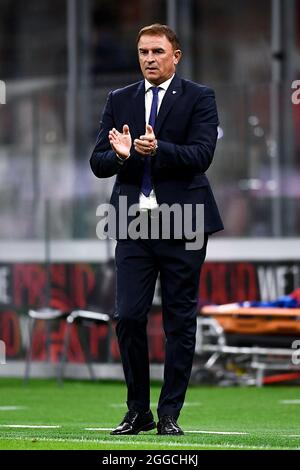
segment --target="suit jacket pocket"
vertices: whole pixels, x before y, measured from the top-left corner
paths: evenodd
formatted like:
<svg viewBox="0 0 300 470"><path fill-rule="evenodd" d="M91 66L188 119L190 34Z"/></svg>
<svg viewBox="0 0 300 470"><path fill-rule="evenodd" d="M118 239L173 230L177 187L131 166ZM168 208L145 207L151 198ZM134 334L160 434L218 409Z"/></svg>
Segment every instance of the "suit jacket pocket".
<svg viewBox="0 0 300 470"><path fill-rule="evenodd" d="M195 175L192 181L187 185L187 189L190 190L190 189L194 189L202 187L209 186L209 182L205 174L198 174L200 175Z"/></svg>

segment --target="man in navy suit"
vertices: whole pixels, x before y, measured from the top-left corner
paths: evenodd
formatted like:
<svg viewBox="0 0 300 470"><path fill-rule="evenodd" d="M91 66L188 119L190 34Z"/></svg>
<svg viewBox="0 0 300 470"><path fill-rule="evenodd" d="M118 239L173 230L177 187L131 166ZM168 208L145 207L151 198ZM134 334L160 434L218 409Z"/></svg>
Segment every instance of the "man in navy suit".
<svg viewBox="0 0 300 470"><path fill-rule="evenodd" d="M118 221L121 209L120 198L126 196L127 206L138 205L139 211L149 221L149 228L156 219L163 204L171 207L176 204L183 209L188 204L191 208L192 226L194 230L198 205L204 205L203 245L195 249L187 249L186 236L179 237L174 234L174 219L170 221L170 236L167 240L159 229L159 237L145 237L120 236L119 226L117 230L116 263L117 287L116 305L117 335L127 388L127 401L128 411L120 425L111 432L117 435L136 434L154 429L156 425L150 407L149 361L146 330L147 316L152 303L156 281L159 273L161 281L163 325L166 337L164 379L157 410L158 415L157 432L162 435L179 435L184 434L177 422L184 400L191 371L195 346L197 307L200 273L205 258L208 235L224 228L207 178L205 174L212 161L217 138L218 117L213 90L209 88L178 77L175 69L182 55L177 35L166 25L154 24L140 30L137 40L139 63L145 80L109 93L95 147L90 160L92 170L97 177L104 178L117 175L110 201L116 211ZM126 216L127 229L133 216ZM163 223L164 217L157 217Z"/></svg>

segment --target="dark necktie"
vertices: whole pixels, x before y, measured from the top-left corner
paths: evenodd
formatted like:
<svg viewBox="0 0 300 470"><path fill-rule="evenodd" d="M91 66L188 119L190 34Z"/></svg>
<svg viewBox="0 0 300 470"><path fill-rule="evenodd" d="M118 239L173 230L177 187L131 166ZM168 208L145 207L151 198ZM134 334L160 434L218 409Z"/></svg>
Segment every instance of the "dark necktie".
<svg viewBox="0 0 300 470"><path fill-rule="evenodd" d="M149 196L152 189L151 168L151 156L145 156L144 158L145 160L144 171L142 183L141 188L141 192L147 197ZM154 130L155 121L157 114L158 101L158 97L159 87L152 87L151 89L153 94L149 120L149 123Z"/></svg>

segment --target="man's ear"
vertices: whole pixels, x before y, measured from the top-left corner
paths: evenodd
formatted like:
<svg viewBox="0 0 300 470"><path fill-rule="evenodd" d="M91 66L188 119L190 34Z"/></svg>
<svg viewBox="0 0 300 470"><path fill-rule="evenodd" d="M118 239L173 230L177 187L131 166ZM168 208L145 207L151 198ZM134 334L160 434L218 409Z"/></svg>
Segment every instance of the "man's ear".
<svg viewBox="0 0 300 470"><path fill-rule="evenodd" d="M176 66L179 62L181 58L182 54L181 50L178 49L174 51L174 63Z"/></svg>

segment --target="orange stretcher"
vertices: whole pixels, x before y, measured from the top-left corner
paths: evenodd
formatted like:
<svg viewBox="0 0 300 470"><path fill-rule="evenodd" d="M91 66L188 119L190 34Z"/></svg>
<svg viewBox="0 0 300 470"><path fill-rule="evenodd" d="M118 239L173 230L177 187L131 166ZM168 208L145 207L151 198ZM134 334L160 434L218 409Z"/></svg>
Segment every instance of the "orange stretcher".
<svg viewBox="0 0 300 470"><path fill-rule="evenodd" d="M300 334L300 308L242 307L235 303L229 304L204 306L201 310L201 315L209 316L217 320L226 333L247 334L298 335Z"/></svg>

